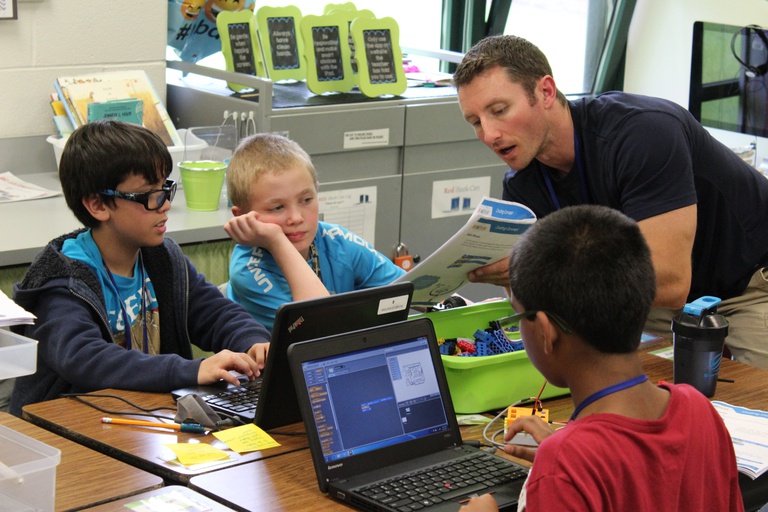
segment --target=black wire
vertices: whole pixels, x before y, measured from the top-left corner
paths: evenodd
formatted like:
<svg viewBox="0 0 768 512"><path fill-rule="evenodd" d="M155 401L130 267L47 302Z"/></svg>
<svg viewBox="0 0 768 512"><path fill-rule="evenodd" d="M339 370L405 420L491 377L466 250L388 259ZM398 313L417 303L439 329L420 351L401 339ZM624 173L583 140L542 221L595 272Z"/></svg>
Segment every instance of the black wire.
<svg viewBox="0 0 768 512"><path fill-rule="evenodd" d="M153 408L144 408L118 395L91 393L69 393L58 395L62 398L71 398L106 414L115 415L122 415L145 416L160 419L165 419L175 421L175 418L150 413L161 410L169 410L176 411L176 407L164 406ZM110 410L96 405L83 399L87 397L104 398L113 398L121 401L138 410L143 411L143 413L129 412ZM228 426L245 425L246 423L236 416L219 413L220 416L225 416L225 418L217 423L221 426ZM306 436L306 432L289 432L274 430L270 430L266 432L271 435L300 436ZM229 423L226 425L220 425L223 423Z"/></svg>
<svg viewBox="0 0 768 512"><path fill-rule="evenodd" d="M161 419L165 419L175 421L174 417L152 414L152 412L162 410L169 410L176 411L175 407L168 407L168 406L152 408L144 408L120 396L108 394L86 393L69 393L60 395L60 397L67 398L71 398L104 413L112 415L123 415L146 416ZM110 410L96 405L83 398L111 398L119 400L140 411L145 411L141 413Z"/></svg>
<svg viewBox="0 0 768 512"><path fill-rule="evenodd" d="M739 56L736 50L735 45L736 40L742 31L746 31L745 36L748 44L749 40L750 30L754 30L767 46L768 46L764 35L762 35L763 28L758 25L748 25L741 28L733 34L730 43L731 53L737 62L748 71L758 77L763 74L760 69L768 64L768 60L764 63L760 65L751 65Z"/></svg>
<svg viewBox="0 0 768 512"><path fill-rule="evenodd" d="M306 432L289 432L274 430L269 430L265 432L270 435L274 435L295 436L307 436Z"/></svg>

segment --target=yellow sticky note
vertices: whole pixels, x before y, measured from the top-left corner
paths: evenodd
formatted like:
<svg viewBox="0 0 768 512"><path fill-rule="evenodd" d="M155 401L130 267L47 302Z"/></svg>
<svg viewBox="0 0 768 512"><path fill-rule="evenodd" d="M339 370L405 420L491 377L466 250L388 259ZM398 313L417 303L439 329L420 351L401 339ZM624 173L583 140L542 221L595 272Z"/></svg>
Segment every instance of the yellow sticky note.
<svg viewBox="0 0 768 512"><path fill-rule="evenodd" d="M172 450L177 457L180 463L186 466L190 466L214 461L228 459L229 455L224 451L205 443L179 443L177 444L167 444L168 448Z"/></svg>
<svg viewBox="0 0 768 512"><path fill-rule="evenodd" d="M236 427L213 433L215 437L223 442L232 450L238 453L242 453L276 447L281 445L255 424L249 424Z"/></svg>

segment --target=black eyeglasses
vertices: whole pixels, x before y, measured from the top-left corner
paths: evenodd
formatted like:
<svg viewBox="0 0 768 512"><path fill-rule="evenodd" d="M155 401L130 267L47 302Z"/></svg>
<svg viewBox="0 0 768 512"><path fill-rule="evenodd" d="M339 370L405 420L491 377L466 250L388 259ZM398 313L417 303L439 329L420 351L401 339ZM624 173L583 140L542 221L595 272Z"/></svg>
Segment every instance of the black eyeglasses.
<svg viewBox="0 0 768 512"><path fill-rule="evenodd" d="M106 196L124 199L130 201L142 204L146 210L153 211L161 208L166 201L172 202L174 198L177 188L177 183L173 180L166 180L164 184L160 190L154 190L142 193L127 192L123 192L115 190L105 190L99 191L99 194Z"/></svg>
<svg viewBox="0 0 768 512"><path fill-rule="evenodd" d="M506 333L519 330L519 323L522 318L533 320L539 310L529 310L523 312L514 314L497 320L496 321L501 329ZM569 334L573 333L573 331L564 320L555 314L544 311L544 312L564 333Z"/></svg>

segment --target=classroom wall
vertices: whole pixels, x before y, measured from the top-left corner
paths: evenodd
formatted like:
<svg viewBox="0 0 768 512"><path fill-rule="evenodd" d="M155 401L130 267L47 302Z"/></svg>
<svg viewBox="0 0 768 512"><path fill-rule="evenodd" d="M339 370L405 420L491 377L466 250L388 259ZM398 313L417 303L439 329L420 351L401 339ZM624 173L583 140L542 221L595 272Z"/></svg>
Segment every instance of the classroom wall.
<svg viewBox="0 0 768 512"><path fill-rule="evenodd" d="M165 52L167 28L167 1L130 2L111 0L49 0L29 1L19 0L17 4L18 20L0 20L0 139L57 134L51 118L52 112L48 101L56 76L114 69L145 69L164 100L165 96ZM0 171L6 165L0 153Z"/></svg>
<svg viewBox="0 0 768 512"><path fill-rule="evenodd" d="M47 98L53 90L52 81L60 75L111 69L146 69L161 95L165 99L164 80L165 47L167 28L167 2L125 2L114 0L21 1L17 4L18 20L0 22L0 148L5 139L35 136L43 137L55 133ZM629 35L624 90L668 98L687 107L692 25L696 20L725 22L738 25L754 23L768 26L768 0L638 0ZM0 151L0 170L18 166L17 161L9 161Z"/></svg>
<svg viewBox="0 0 768 512"><path fill-rule="evenodd" d="M624 87L624 91L666 98L688 108L691 51L693 24L696 20L738 25L756 24L768 27L768 0L638 0L629 31Z"/></svg>

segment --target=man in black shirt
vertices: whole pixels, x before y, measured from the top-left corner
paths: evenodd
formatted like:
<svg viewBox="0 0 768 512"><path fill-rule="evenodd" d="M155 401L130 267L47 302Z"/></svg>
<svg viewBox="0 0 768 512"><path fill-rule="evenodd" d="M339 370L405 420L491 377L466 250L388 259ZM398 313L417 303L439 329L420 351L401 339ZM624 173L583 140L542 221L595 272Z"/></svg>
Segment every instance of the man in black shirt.
<svg viewBox="0 0 768 512"><path fill-rule="evenodd" d="M526 204L540 217L566 206L588 203L613 207L637 221L650 247L657 280L657 293L646 330L669 336L672 317L684 304L706 294L724 299L717 311L728 319L730 328L726 342L736 359L768 369L768 271L763 269L768 262L768 180L711 136L684 108L666 100L616 92L569 102L557 88L547 59L536 46L516 36L492 36L481 41L466 54L454 75L460 107L466 120L475 128L478 137L510 167L505 176L502 198ZM508 261L501 261L471 272L469 280L507 285Z"/></svg>

